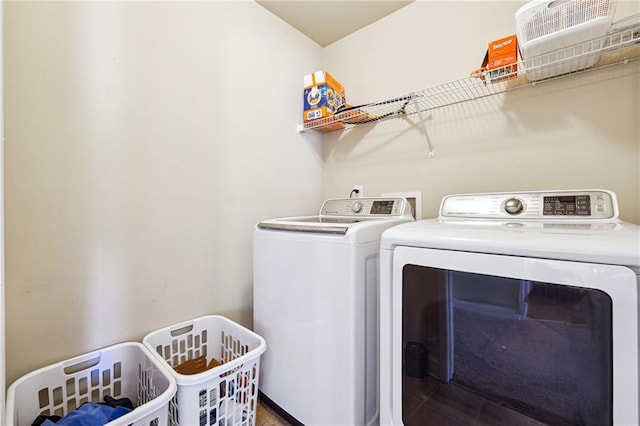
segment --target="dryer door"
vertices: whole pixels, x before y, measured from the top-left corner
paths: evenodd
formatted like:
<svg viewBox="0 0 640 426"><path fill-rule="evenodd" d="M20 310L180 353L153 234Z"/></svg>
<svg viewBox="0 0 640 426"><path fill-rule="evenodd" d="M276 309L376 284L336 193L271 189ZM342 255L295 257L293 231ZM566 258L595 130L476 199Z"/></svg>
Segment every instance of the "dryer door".
<svg viewBox="0 0 640 426"><path fill-rule="evenodd" d="M629 269L624 267L462 252L400 247L393 251L391 298L391 339L382 338L382 345L390 344L393 391L400 396L391 406L393 423L419 424L429 417L437 424L461 423L520 424L536 421L545 424L638 424L638 357L637 276Z"/></svg>

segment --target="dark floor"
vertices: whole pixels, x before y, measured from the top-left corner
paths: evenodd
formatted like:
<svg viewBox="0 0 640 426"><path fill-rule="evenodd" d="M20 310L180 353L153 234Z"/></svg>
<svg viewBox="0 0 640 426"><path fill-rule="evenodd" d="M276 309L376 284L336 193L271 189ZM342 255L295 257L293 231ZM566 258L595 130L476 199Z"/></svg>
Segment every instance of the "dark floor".
<svg viewBox="0 0 640 426"><path fill-rule="evenodd" d="M283 418L276 412L267 404L260 399L259 399L257 411L256 416L256 426L291 426L291 424Z"/></svg>
<svg viewBox="0 0 640 426"><path fill-rule="evenodd" d="M403 418L405 426L422 426L428 423L424 419L429 419L428 424L454 426L507 425L530 426L544 424L472 393L452 384L446 384L433 379L418 379L406 378L405 384L403 406Z"/></svg>
<svg viewBox="0 0 640 426"><path fill-rule="evenodd" d="M545 424L529 418L507 408L482 398L455 385L446 385L434 380L408 379L405 391L406 395L405 402L403 406L403 417L405 426L422 426L426 424L446 426L489 426L502 425L539 426ZM259 400L257 415L256 426L292 426L289 422L280 416L269 405Z"/></svg>

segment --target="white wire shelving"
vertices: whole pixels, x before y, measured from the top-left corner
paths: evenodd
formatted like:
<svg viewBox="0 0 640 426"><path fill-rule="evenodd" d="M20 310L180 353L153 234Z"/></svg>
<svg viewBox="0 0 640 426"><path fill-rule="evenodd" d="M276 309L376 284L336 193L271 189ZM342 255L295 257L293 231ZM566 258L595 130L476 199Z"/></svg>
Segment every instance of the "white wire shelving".
<svg viewBox="0 0 640 426"><path fill-rule="evenodd" d="M612 32L602 37L520 61L516 70L513 65L505 67L481 72L471 76L448 82L392 99L347 108L329 117L298 124L298 132L315 131L326 132L347 129L353 126L417 114L425 132L431 156L433 151L421 113L448 106L499 94L508 91L614 65L623 64L640 59L640 23L629 27ZM579 64L597 61L594 65L584 69ZM537 77L542 76L547 77L534 81L528 80L527 75Z"/></svg>

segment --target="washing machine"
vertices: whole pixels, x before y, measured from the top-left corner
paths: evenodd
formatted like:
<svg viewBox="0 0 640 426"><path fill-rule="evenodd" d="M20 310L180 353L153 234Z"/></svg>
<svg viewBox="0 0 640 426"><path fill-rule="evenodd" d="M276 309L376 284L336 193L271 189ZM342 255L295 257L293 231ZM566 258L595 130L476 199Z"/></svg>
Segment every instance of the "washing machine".
<svg viewBox="0 0 640 426"><path fill-rule="evenodd" d="M620 221L615 193L604 190L568 190L450 195L442 201L438 218L400 225L384 232L381 241L380 312L380 422L384 425L403 425L442 424L504 424L639 425L638 336L638 288L640 284L640 226Z"/></svg>
<svg viewBox="0 0 640 426"><path fill-rule="evenodd" d="M267 349L261 359L259 387L262 398L272 404L290 420L308 425L363 425L377 422L377 326L379 259L380 235L388 228L413 220L410 204L403 198L348 198L325 200L318 215L265 220L257 224L254 233L254 330L267 341Z"/></svg>

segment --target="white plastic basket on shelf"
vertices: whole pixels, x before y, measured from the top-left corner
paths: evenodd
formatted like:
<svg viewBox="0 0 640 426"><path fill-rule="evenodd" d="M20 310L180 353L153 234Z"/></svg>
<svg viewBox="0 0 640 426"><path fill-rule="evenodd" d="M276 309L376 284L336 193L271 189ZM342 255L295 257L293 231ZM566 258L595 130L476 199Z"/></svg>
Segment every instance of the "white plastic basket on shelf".
<svg viewBox="0 0 640 426"><path fill-rule="evenodd" d="M112 346L64 361L33 371L14 382L7 391L6 415L6 424L14 426L30 426L39 415L50 416L56 415L63 417L87 402L102 403L107 395L117 399L128 398L135 407L132 411L108 423L109 426L131 425L138 426L161 426L167 424L168 406L177 389L175 380L158 359L139 342L130 342Z"/></svg>
<svg viewBox="0 0 640 426"><path fill-rule="evenodd" d="M169 407L170 424L188 426L228 426L237 425L248 426L255 425L256 420L260 356L266 349L266 344L263 338L251 331L222 316L209 315L164 328L148 334L143 340L144 345L166 363L171 370L177 382L177 392ZM172 368L204 355L208 365L214 357L221 365L196 374L188 375L178 373Z"/></svg>
<svg viewBox="0 0 640 426"><path fill-rule="evenodd" d="M597 63L599 55L593 52L603 47L587 42L603 37L611 26L617 0L532 0L520 8L515 15L517 39L524 62L523 67L529 80L534 81L587 68Z"/></svg>

